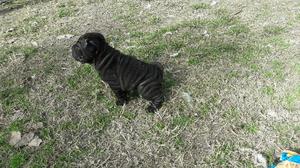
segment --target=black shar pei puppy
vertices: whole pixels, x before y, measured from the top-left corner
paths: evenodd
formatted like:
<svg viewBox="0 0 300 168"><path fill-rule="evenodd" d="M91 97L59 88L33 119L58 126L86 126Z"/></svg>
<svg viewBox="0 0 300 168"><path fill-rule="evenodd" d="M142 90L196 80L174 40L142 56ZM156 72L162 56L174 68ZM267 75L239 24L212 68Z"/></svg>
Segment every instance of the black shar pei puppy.
<svg viewBox="0 0 300 168"><path fill-rule="evenodd" d="M148 112L153 112L157 110L161 107L164 100L163 97L162 85L163 77L163 69L160 63L151 63L149 64L136 59L134 57L123 54L119 51L111 47L106 41L103 35L99 33L86 33L80 37L76 43L72 47L72 56L78 61L82 63L87 63L93 65L100 75L103 81L109 84L110 87L116 96L117 99L116 104L118 105L122 105L128 102L128 96L129 92L137 90L139 94L145 99L151 101L151 105L147 109Z"/></svg>

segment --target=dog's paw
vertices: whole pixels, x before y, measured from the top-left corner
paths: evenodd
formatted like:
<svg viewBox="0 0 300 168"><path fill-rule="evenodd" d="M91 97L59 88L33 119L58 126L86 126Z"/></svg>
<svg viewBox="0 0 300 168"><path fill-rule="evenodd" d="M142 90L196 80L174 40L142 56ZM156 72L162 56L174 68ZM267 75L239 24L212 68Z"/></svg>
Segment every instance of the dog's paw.
<svg viewBox="0 0 300 168"><path fill-rule="evenodd" d="M147 112L151 113L155 113L157 111L157 107L156 109L155 107L150 105L147 109Z"/></svg>
<svg viewBox="0 0 300 168"><path fill-rule="evenodd" d="M119 106L124 106L122 105L127 104L127 100L123 99L119 99L116 101L116 105Z"/></svg>

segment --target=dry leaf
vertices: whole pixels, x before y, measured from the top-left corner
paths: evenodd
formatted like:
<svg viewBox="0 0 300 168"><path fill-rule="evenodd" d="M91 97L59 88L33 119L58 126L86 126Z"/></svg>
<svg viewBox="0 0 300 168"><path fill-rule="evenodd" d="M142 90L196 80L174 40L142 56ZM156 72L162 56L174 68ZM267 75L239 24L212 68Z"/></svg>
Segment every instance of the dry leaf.
<svg viewBox="0 0 300 168"><path fill-rule="evenodd" d="M42 140L38 137L37 136L27 145L30 147L38 147L42 142Z"/></svg>
<svg viewBox="0 0 300 168"><path fill-rule="evenodd" d="M33 138L34 137L34 133L32 132L28 133L23 135L25 136L22 136L21 140L15 145L15 147L19 147L27 145Z"/></svg>
<svg viewBox="0 0 300 168"><path fill-rule="evenodd" d="M10 141L9 139L9 144L12 146L16 145L21 139L21 133L18 131L12 131L11 134Z"/></svg>

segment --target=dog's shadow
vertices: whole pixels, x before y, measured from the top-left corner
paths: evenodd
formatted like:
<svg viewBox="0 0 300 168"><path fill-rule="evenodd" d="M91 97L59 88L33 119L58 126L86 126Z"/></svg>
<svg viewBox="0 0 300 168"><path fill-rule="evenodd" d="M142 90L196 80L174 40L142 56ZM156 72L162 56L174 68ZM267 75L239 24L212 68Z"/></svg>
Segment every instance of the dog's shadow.
<svg viewBox="0 0 300 168"><path fill-rule="evenodd" d="M181 84L185 79L185 77L186 75L181 74L185 72L184 68L181 67L181 68L177 66L172 64L173 63L167 63L165 67L164 66L164 71L163 84L162 82L163 88L163 93L165 98L165 102L169 101L172 96L174 88L175 88L181 85Z"/></svg>

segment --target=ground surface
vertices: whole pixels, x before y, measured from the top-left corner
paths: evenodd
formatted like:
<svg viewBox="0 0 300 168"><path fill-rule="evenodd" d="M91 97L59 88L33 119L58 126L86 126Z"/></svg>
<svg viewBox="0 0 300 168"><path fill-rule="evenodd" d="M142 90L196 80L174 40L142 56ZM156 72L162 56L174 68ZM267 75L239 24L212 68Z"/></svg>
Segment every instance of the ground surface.
<svg viewBox="0 0 300 168"><path fill-rule="evenodd" d="M264 164L264 157L269 163L274 161L273 156L285 148L300 148L300 0L222 0L218 1L160 0L77 0L43 1L16 0L1 4L0 22L0 167L258 167ZM165 80L164 85L167 100L157 114L146 114L147 102L141 99L134 99L124 107L115 107L113 94L89 65L81 65L74 61L70 54L69 48L81 34L91 31L101 31L113 46L125 53L134 55L138 58L149 62L158 60L165 66ZM43 142L30 148L26 143L17 148L9 144L13 130L25 135L31 132Z"/></svg>

